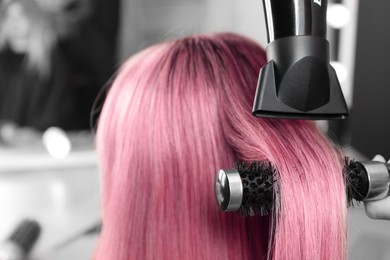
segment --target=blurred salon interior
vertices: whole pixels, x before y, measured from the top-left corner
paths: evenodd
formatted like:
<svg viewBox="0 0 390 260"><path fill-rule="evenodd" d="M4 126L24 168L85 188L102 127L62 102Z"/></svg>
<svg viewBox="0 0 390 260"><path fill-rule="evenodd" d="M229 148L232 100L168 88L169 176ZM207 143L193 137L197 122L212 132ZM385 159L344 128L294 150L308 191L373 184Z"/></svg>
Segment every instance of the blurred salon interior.
<svg viewBox="0 0 390 260"><path fill-rule="evenodd" d="M113 76L124 60L131 55L151 45L167 39L198 33L229 31L242 34L255 40L265 48L268 42L262 1L258 0L201 0L195 1L183 0L0 0L0 213L0 241L6 241L17 225L26 219L36 221L40 228L39 237L29 257L36 260L91 259L101 229L100 194L100 183L97 157L94 144L94 132L103 100ZM370 1L356 0L329 0L327 18L327 37L330 43L330 60L337 73L351 115L344 120L318 121L319 127L352 158L359 160L369 159L378 154L390 159L390 122L388 113L390 109L388 79L390 35L390 2L383 0ZM389 259L390 222L370 220L365 214L363 206L355 206L350 212L349 258L354 260L373 259Z"/></svg>

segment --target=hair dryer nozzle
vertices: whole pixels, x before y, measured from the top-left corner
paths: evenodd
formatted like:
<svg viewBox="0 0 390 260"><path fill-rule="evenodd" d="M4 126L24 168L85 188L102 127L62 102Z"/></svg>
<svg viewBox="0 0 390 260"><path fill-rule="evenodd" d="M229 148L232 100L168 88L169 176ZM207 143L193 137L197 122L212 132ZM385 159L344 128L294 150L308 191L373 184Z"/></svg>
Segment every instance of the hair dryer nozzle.
<svg viewBox="0 0 390 260"><path fill-rule="evenodd" d="M269 63L261 69L253 109L253 115L267 117L297 119L342 119L348 116L348 109L335 71L329 63L329 44L325 38L313 36L291 36L276 40L269 45L266 50Z"/></svg>

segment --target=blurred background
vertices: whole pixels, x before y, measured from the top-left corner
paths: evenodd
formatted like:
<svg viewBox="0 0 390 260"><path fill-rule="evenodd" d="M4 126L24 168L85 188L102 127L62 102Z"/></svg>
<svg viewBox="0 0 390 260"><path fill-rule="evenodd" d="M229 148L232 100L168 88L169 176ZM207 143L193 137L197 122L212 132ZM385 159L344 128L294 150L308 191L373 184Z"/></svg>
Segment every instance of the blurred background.
<svg viewBox="0 0 390 260"><path fill-rule="evenodd" d="M232 31L251 37L266 48L267 42L266 30L262 0L197 0L0 0L0 212L0 240L5 241L18 223L24 219L35 219L42 228L40 237L31 255L31 259L90 259L100 230L99 190L99 176L93 138L93 130L104 93L114 72L127 57L148 46L166 39L197 33L224 31ZM354 159L366 159L380 153L386 158L390 158L390 145L386 138L390 130L390 121L387 113L390 109L390 89L387 85L387 70L390 57L390 31L387 26L390 22L390 2L383 0L370 1L348 0L329 0L328 15L328 36L331 46L331 59L351 111L348 120L319 122L320 127ZM390 241L390 223L369 220L360 206L351 210L350 241L350 259L388 259L390 255L387 245Z"/></svg>

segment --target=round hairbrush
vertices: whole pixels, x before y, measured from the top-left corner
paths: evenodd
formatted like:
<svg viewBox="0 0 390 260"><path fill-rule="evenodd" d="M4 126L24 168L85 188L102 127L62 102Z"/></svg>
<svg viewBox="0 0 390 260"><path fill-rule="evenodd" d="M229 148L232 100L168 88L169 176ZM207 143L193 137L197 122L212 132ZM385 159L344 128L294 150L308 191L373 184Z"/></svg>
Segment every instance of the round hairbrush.
<svg viewBox="0 0 390 260"><path fill-rule="evenodd" d="M268 161L256 161L251 163L245 162L236 162L233 169L219 170L216 177L215 186L215 196L219 206L222 211L235 211L245 216L264 215L270 214L273 208L276 171Z"/></svg>
<svg viewBox="0 0 390 260"><path fill-rule="evenodd" d="M263 215L267 215L271 213L274 206L275 196L279 194L279 188L276 180L277 172L270 162L266 161L256 161L251 163L245 162L239 162L235 163L234 168L226 170L222 169L218 171L215 182L215 195L219 208L223 211L234 211L246 216ZM372 161L359 162L350 160L345 157L344 166L344 172L345 182L348 204L351 205L353 200L360 201L369 201L382 199L389 195L390 171L390 165L382 162Z"/></svg>
<svg viewBox="0 0 390 260"><path fill-rule="evenodd" d="M389 173L390 165L382 162L374 161L364 161L360 162L356 161L351 161L346 157L345 162L346 185L348 202L351 203L352 199L354 199L357 201L368 201L379 200L384 198L388 196L389 190L390 177Z"/></svg>

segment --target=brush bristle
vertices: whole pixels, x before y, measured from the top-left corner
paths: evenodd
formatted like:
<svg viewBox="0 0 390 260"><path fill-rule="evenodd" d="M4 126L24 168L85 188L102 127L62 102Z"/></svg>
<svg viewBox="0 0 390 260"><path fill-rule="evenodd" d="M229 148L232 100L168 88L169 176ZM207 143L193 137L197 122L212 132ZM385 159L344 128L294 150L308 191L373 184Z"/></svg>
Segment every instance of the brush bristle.
<svg viewBox="0 0 390 260"><path fill-rule="evenodd" d="M278 192L276 177L278 173L269 161L255 161L253 162L236 162L234 167L240 175L243 186L243 198L241 206L238 212L244 216L252 216L259 215L263 216L272 213L274 206L275 197ZM344 161L344 167L343 172L345 179L347 199L348 206L354 206L354 199L358 202L363 200L366 196L368 191L368 179L364 166L346 157Z"/></svg>
<svg viewBox="0 0 390 260"><path fill-rule="evenodd" d="M255 161L253 162L237 162L234 166L239 173L242 180L243 188L243 198L241 208L239 209L239 213L245 216L252 216L259 215L263 216L271 213L273 209L274 199L274 187L276 180L276 171L268 161Z"/></svg>
<svg viewBox="0 0 390 260"><path fill-rule="evenodd" d="M350 160L346 156L345 160L345 164L344 171L346 182L347 202L349 206L354 206L353 199L360 201L364 200L368 192L368 184L369 182L366 170L365 170L364 166L357 162Z"/></svg>

